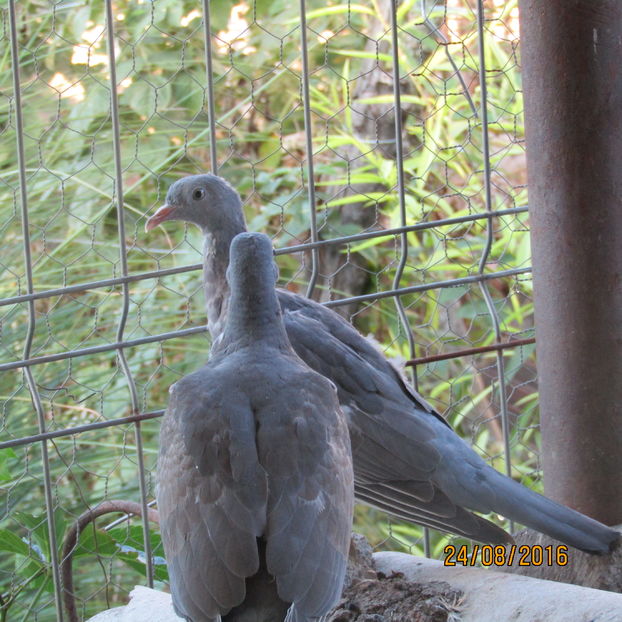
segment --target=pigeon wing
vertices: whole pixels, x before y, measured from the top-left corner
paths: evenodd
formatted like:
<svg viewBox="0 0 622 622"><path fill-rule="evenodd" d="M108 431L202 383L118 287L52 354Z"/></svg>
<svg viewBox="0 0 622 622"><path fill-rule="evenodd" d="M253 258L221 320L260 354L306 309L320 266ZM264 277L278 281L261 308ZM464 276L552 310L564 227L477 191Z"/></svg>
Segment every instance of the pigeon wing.
<svg viewBox="0 0 622 622"><path fill-rule="evenodd" d="M510 536L499 527L456 504L439 487L435 476L444 459L438 448L439 435L448 438L449 429L445 421L411 390L406 393L412 400L411 408L405 409L403 382L391 364L343 320L329 311L323 318L324 307L311 303L283 314L288 334L295 351L310 367L337 383L341 404L349 418L353 460L355 465L355 492L358 499L405 520L487 542L501 543L511 541Z"/></svg>
<svg viewBox="0 0 622 622"><path fill-rule="evenodd" d="M295 621L315 618L327 613L339 598L347 562L353 510L353 480L350 447L346 421L340 409L335 386L329 381L308 369L296 376L280 395L280 410L289 409L288 417L283 417L280 412L269 413L272 424L268 430L260 426L258 434L260 447L267 447L260 459L269 474L271 484L267 530L267 544L266 557L268 570L276 579L280 598L293 604L289 619Z"/></svg>
<svg viewBox="0 0 622 622"><path fill-rule="evenodd" d="M162 535L177 612L192 619L211 620L242 602L245 595L245 578L258 571L259 562L256 539L264 530L267 498L267 483L265 473L259 464L254 440L255 426L252 412L244 397L227 391L225 374L214 372L207 367L182 379L172 388L169 406L162 425L158 469L158 504Z"/></svg>

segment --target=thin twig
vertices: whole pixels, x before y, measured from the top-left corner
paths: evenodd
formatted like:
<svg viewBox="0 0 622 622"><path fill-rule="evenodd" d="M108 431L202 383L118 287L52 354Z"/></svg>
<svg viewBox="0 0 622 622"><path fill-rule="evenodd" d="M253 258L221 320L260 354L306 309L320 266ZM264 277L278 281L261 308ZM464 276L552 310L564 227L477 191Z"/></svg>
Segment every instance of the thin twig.
<svg viewBox="0 0 622 622"><path fill-rule="evenodd" d="M31 583L47 571L47 567L41 566L36 572L21 583L15 590L8 594L6 600L0 593L0 622L5 622L8 614L8 610L15 601L18 595Z"/></svg>
<svg viewBox="0 0 622 622"><path fill-rule="evenodd" d="M83 513L74 523L67 532L62 551L61 571L63 602L70 622L78 622L79 620L75 603L75 597L73 585L73 578L72 559L80 534L86 526L97 518L108 513L122 512L128 514L142 516L142 505L136 502L121 500L109 500L103 502L94 508ZM148 519L159 524L159 516L157 510L148 509Z"/></svg>
<svg viewBox="0 0 622 622"><path fill-rule="evenodd" d="M463 357L472 355L501 350L532 344L536 342L536 337L520 339L502 343L495 343L490 345L460 350L453 352L422 357L417 358L406 361L405 366L411 366Z"/></svg>

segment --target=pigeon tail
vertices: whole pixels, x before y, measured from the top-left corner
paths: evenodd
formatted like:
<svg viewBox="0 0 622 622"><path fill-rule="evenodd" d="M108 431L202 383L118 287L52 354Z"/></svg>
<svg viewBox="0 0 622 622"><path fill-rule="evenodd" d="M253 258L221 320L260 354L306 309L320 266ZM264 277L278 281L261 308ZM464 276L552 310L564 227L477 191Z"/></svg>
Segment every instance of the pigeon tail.
<svg viewBox="0 0 622 622"><path fill-rule="evenodd" d="M267 572L265 557L266 542L261 538L257 539L259 551L260 567L257 573L246 580L246 595L243 603L232 609L226 615L222 616L222 622L283 622L286 618L290 604L283 601L278 597L276 580Z"/></svg>
<svg viewBox="0 0 622 622"><path fill-rule="evenodd" d="M547 498L529 489L517 482L495 471L491 478L497 498L493 511L585 552L595 554L608 554L620 538L620 533L591 518Z"/></svg>
<svg viewBox="0 0 622 622"><path fill-rule="evenodd" d="M476 512L488 513L493 512L545 534L579 550L594 554L604 554L609 552L620 537L619 533L595 520L551 500L504 475L489 465L480 457L461 439L447 429L439 427L435 445L445 449L443 460L435 474L436 482L446 495L456 504Z"/></svg>

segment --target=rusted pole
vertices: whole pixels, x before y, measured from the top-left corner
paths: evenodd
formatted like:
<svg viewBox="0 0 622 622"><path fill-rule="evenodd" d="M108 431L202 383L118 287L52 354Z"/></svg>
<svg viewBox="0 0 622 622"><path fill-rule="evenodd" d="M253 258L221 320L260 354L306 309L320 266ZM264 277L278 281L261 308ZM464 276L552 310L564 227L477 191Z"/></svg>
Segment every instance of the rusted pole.
<svg viewBox="0 0 622 622"><path fill-rule="evenodd" d="M548 495L608 524L622 523L622 3L616 0L520 0L521 35L534 286L545 491Z"/></svg>

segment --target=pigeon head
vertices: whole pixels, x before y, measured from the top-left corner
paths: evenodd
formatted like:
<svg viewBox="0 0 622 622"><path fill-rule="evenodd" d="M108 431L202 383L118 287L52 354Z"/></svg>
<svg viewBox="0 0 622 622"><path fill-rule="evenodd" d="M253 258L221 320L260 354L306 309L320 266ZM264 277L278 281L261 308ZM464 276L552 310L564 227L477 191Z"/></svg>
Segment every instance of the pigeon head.
<svg viewBox="0 0 622 622"><path fill-rule="evenodd" d="M230 250L230 262L227 271L227 279L232 293L239 293L245 296L256 296L262 298L258 294L264 292L272 294L278 275L278 269L274 261L272 242L267 235L260 233L251 233L245 232L239 234L232 240Z"/></svg>
<svg viewBox="0 0 622 622"><path fill-rule="evenodd" d="M203 174L190 176L180 179L171 186L167 194L166 203L155 212L147 221L144 230L149 231L166 221L174 220L190 222L198 226L205 232L213 232L234 230L236 233L245 229L243 213L239 195L223 178L210 174Z"/></svg>

